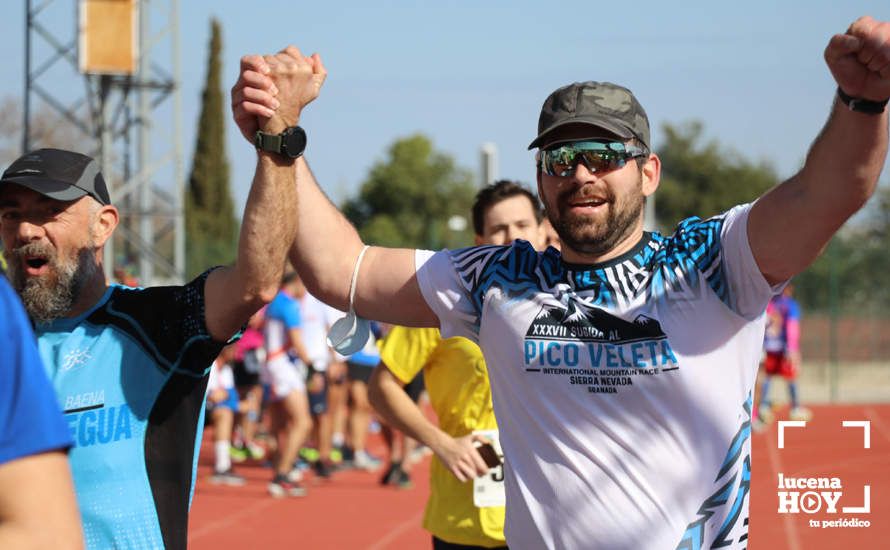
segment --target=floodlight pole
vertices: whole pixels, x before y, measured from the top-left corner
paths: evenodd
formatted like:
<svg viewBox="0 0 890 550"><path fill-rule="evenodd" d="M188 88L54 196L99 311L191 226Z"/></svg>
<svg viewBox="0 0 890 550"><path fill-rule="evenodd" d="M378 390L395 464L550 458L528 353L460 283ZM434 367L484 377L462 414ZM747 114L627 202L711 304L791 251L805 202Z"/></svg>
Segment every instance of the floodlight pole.
<svg viewBox="0 0 890 550"><path fill-rule="evenodd" d="M99 115L98 135L100 146L100 169L104 176L109 196L113 196L113 185L111 155L113 144L112 131L110 121L110 105L109 97L111 90L111 77L107 75L99 76L99 100L100 104ZM108 238L105 243L103 253L103 264L106 280L112 281L114 268L114 238Z"/></svg>
<svg viewBox="0 0 890 550"><path fill-rule="evenodd" d="M24 73L25 90L23 104L23 112L22 141L21 152L24 154L30 150L30 96L29 89L31 70L31 49L32 45L30 27L31 29L31 15L30 0L25 0L25 28L29 30L25 34L25 54Z"/></svg>

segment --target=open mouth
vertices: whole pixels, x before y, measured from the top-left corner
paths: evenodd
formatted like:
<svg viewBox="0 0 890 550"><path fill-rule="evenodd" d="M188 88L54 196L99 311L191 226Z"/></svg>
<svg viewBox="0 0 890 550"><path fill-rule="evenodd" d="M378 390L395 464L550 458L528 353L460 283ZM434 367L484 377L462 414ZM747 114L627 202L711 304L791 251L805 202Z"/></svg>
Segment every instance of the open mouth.
<svg viewBox="0 0 890 550"><path fill-rule="evenodd" d="M49 263L48 258L37 256L27 256L24 261L25 265L25 270L28 275L40 275L45 271Z"/></svg>
<svg viewBox="0 0 890 550"><path fill-rule="evenodd" d="M589 198L577 199L569 201L568 205L570 209L579 209L596 208L608 203L607 199L596 197L591 197Z"/></svg>

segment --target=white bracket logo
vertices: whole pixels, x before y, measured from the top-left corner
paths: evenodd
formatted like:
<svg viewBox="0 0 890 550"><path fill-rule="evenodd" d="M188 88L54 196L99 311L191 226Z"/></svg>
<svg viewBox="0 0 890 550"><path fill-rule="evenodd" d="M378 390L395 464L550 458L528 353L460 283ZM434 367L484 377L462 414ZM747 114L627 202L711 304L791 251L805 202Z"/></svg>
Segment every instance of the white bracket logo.
<svg viewBox="0 0 890 550"><path fill-rule="evenodd" d="M779 421L777 433L777 445L779 449L785 449L785 428L806 428L807 421ZM870 449L870 421L842 421L842 428L863 428L863 449ZM842 513L870 513L870 484L863 486L863 506L859 507L850 507L846 506L842 508Z"/></svg>

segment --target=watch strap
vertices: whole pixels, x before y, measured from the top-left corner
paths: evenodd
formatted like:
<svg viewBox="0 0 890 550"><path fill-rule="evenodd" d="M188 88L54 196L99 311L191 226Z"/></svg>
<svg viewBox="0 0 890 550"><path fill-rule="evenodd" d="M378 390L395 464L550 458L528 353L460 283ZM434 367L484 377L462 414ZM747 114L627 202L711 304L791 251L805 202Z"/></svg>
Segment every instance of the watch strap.
<svg viewBox="0 0 890 550"><path fill-rule="evenodd" d="M257 131L254 142L256 148L260 150L277 154L282 154L282 146L283 138L281 134L268 134L261 131Z"/></svg>
<svg viewBox="0 0 890 550"><path fill-rule="evenodd" d="M884 112L890 98L880 101L875 101L858 98L848 95L838 86L837 91L838 97L842 103L848 107L852 111L870 114L880 114Z"/></svg>

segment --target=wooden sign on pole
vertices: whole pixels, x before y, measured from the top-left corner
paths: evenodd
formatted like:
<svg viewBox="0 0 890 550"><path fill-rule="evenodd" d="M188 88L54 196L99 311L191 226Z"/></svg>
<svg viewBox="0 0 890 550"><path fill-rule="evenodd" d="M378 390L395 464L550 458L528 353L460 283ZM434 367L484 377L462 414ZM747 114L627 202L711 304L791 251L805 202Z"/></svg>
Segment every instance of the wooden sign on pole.
<svg viewBox="0 0 890 550"><path fill-rule="evenodd" d="M92 74L107 74L130 75L136 73L138 54L138 0L81 0L79 4L79 65L81 73Z"/></svg>

